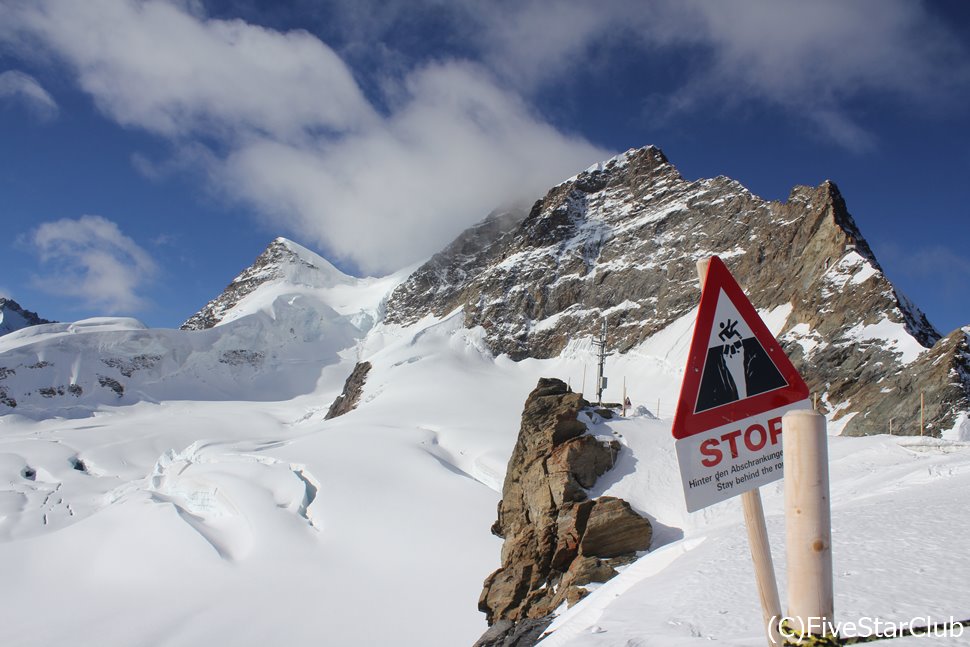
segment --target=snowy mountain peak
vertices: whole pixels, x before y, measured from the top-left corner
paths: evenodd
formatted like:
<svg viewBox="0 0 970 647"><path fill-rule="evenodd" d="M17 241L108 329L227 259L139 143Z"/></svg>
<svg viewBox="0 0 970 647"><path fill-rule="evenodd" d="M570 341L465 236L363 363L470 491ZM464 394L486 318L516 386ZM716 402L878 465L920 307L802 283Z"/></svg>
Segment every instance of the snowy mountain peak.
<svg viewBox="0 0 970 647"><path fill-rule="evenodd" d="M610 349L620 353L636 353L693 315L699 295L695 264L699 258L720 255L754 303L773 323L773 328L819 398L820 408L844 425L846 433L883 433L891 420L919 420L918 374L933 364L953 368L958 361L954 346L936 346L942 338L918 308L896 290L885 275L833 182L793 189L788 202L765 201L726 176L688 182L656 147L631 150L594 166L550 190L523 220L487 230L476 229L474 248L461 243L469 232L402 283L388 301L387 322L411 325L429 313L442 317L461 309L466 328L480 328L489 350L516 360L553 358L588 346L606 317ZM936 433L954 428L958 410L970 406L970 380L953 381L942 376L937 384L919 383L936 401L924 418ZM918 426L908 425L901 433L919 433Z"/></svg>
<svg viewBox="0 0 970 647"><path fill-rule="evenodd" d="M339 270L329 261L322 256L295 242L286 238L278 237L270 245L264 253L279 260L281 267L295 266L311 267L318 271L307 276L295 277L309 280L311 285L318 286L322 284L331 285L339 283L352 283L355 279Z"/></svg>
<svg viewBox="0 0 970 647"><path fill-rule="evenodd" d="M282 283L309 288L330 288L354 285L359 280L343 273L323 257L288 239L280 237L274 240L255 260L252 264L233 279L223 292L186 321L180 328L187 330L198 330L210 328L224 321L227 313L262 286L271 283Z"/></svg>
<svg viewBox="0 0 970 647"><path fill-rule="evenodd" d="M559 184L557 188L567 185L573 185L593 187L608 174L623 169L631 164L635 165L640 172L648 172L652 174L671 174L677 178L681 177L678 171L669 161L661 149L653 145L649 145L641 148L632 148L607 160L593 164L580 174L571 177Z"/></svg>
<svg viewBox="0 0 970 647"><path fill-rule="evenodd" d="M0 297L0 335L4 335L27 327L43 324L54 323L41 318L34 312L27 310L22 307L15 301L11 299Z"/></svg>

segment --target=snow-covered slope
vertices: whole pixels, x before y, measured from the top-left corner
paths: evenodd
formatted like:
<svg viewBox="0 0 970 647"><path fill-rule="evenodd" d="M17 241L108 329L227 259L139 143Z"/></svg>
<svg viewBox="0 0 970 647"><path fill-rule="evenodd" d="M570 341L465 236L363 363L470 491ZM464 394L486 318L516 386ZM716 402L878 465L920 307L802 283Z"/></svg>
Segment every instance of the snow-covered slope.
<svg viewBox="0 0 970 647"><path fill-rule="evenodd" d="M358 279L343 274L320 257L290 241L278 238L244 275L250 279L240 291L237 281L204 312L218 312L218 326L193 330L146 329L139 321L125 318L97 318L71 323L33 326L0 338L0 413L12 410L35 417L87 415L99 406L175 400L281 400L317 390L320 376L328 377L340 360L339 353L353 348L378 317L386 295L407 272L382 279Z"/></svg>
<svg viewBox="0 0 970 647"><path fill-rule="evenodd" d="M636 509L652 515L661 531L650 552L554 621L543 647L618 647L657 645L676 647L715 643L748 647L766 644L739 498L690 514L685 512L669 421L635 418L600 423L593 433L620 439L626 447L613 471L597 487L593 495L607 494L628 499ZM953 555L953 546L962 545L963 524L943 512L949 506L959 507L970 490L970 445L929 439L879 436L863 438L830 437L830 458L836 622L857 624L857 630L843 630L843 635L862 634L878 620L885 632L891 623L916 626L970 617L970 560L962 553ZM771 545L783 603L786 597L784 534L784 481L762 489ZM919 637L894 640L893 645L966 645L967 635L950 637Z"/></svg>
<svg viewBox="0 0 970 647"><path fill-rule="evenodd" d="M622 496L655 522L655 543L649 552L559 618L543 644L579 647L764 643L737 501L686 514L669 430L699 297L690 253L665 238L684 211L653 212L688 189L665 168L654 191L628 194L599 185L611 167L650 185L651 163L621 157L553 189L565 201L578 184L590 190L589 216L550 204L523 221L518 214L496 214L416 272L379 279L353 279L296 243L280 238L181 330L152 330L131 319L108 318L33 327L0 337L0 569L9 585L0 589L0 636L16 645L157 646L302 644L427 647L471 645L486 627L477 605L483 579L500 564L501 540L489 534L526 397L541 376L558 377L591 396L596 358L588 323L607 313L622 348L607 361L608 400L620 400L624 384L638 414L626 420L593 421L592 431L624 443L615 468L598 482L595 493ZM832 437L837 616L844 621L871 615L898 622L921 614L970 616L970 560L962 555L964 527L956 514L970 490L970 421L962 410L946 431L951 440ZM959 385L970 379L966 329L924 348L918 311L892 292L860 243L811 275L811 297L797 302L761 280L762 316L805 360L844 353L845 383L861 370L858 358L883 358L940 373L931 379ZM813 190L795 191L789 208L761 205L735 182L719 179L692 183L693 206L714 218L725 203L735 221L725 232L745 231L745 219L792 214ZM655 301L627 298L649 267L630 270L621 246L608 250L626 218L639 227L657 228L669 278ZM842 338L822 333L838 319L800 320L798 312L851 301L853 294L890 307L872 318L844 316ZM327 409L357 362L371 363L357 409L326 421ZM783 570L780 483L765 492L771 540ZM821 187L816 219L823 234L842 244L831 188ZM519 307L539 307L543 316L518 319ZM543 352L495 353L522 344ZM407 284L389 301L384 297L407 277ZM832 419L843 403L831 394ZM609 200L626 213L606 213Z"/></svg>
<svg viewBox="0 0 970 647"><path fill-rule="evenodd" d="M0 568L15 585L0 591L4 635L19 645L291 644L439 646L470 645L486 627L476 605L483 578L499 563L500 541L489 533L524 398L541 375L560 376L579 388L592 348L578 343L555 359L514 361L488 353L482 328L465 329L458 312L447 318L428 317L410 327L379 324L354 353L373 362L361 406L338 419L323 420L331 394L324 389L279 402L170 401L101 408L86 419L33 421L14 412L0 418L0 482L10 483L0 497ZM594 433L616 437L625 445L614 470L601 480L596 492L622 496L657 522L654 549L563 616L547 644L599 646L708 644L711 638L733 645L760 645L757 604L738 507L732 501L693 515L685 513L667 416L691 327L686 319L607 366L617 383L624 375L640 416L594 426ZM970 447L950 442L905 443L898 438L833 438L837 611L844 620L863 613L896 620L918 613L949 614L970 608L970 562L952 547L962 545L963 528L949 513L970 489ZM769 525L779 564L781 543L780 485L765 493ZM654 399L660 398L661 420L653 420ZM355 358L347 356L340 365L346 375Z"/></svg>

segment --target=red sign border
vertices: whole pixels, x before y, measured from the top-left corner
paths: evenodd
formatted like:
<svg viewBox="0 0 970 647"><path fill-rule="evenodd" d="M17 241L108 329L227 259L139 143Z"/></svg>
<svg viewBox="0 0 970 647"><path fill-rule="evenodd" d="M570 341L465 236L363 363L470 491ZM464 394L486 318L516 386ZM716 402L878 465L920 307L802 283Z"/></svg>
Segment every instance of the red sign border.
<svg viewBox="0 0 970 647"><path fill-rule="evenodd" d="M712 255L703 289L672 429L674 438L683 439L714 428L809 398L809 390L804 381L720 258ZM786 381L786 386L741 400L696 413L694 411L713 329L718 297L722 289Z"/></svg>

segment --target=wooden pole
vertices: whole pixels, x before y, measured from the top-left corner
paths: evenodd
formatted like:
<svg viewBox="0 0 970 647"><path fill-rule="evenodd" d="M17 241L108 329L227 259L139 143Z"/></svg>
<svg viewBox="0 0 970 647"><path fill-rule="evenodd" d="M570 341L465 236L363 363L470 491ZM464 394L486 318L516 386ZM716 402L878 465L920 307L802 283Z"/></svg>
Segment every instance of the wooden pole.
<svg viewBox="0 0 970 647"><path fill-rule="evenodd" d="M812 411L799 410L786 413L782 420L784 444L784 484L786 511L786 548L788 564L788 616L792 619L793 631L819 636L829 633L834 614L831 530L826 424L824 416Z"/></svg>
<svg viewBox="0 0 970 647"><path fill-rule="evenodd" d="M782 644L779 627L779 622L782 616L780 598L772 559L761 497L759 487L741 494L743 511L763 616L763 624L770 647L777 647Z"/></svg>
<svg viewBox="0 0 970 647"><path fill-rule="evenodd" d="M626 417L627 411L626 401L627 401L626 379L624 375L623 384L622 417Z"/></svg>
<svg viewBox="0 0 970 647"><path fill-rule="evenodd" d="M924 436L924 393L921 389L920 396L920 436Z"/></svg>
<svg viewBox="0 0 970 647"><path fill-rule="evenodd" d="M757 585L762 608L763 620L769 647L776 647L782 644L778 624L782 616L780 598L772 559L761 497L759 487L741 494L743 512ZM697 270L702 290L708 271L710 258L697 261ZM658 401L658 418L659 416L659 399Z"/></svg>

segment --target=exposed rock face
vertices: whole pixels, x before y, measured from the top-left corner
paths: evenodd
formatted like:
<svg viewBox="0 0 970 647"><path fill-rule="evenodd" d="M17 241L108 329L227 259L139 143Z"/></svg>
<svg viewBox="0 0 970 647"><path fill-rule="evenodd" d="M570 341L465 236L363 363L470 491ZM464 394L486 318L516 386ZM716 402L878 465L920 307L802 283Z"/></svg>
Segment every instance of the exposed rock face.
<svg viewBox="0 0 970 647"><path fill-rule="evenodd" d="M687 182L656 147L629 151L555 187L535 204L527 218L513 228L479 226L472 246L457 241L401 284L389 298L386 321L410 324L430 312L440 316L462 307L466 327L483 326L490 349L516 359L556 357L570 338L596 335L603 316L608 316L610 350L626 352L690 312L699 302L695 260L715 253L723 259L758 309L784 308L788 315L779 338L821 403L821 408L839 416L857 413L846 425L846 434L887 432L888 417L860 413L919 409L919 395L911 386L917 366L932 354L945 377L957 370L958 379L944 378L932 388L940 391L940 402L967 400L970 382L959 370L958 342L936 347L941 337L916 307L898 293L885 276L833 183L793 189L786 203L765 201L726 177ZM952 427L959 412L941 406L926 415L935 431Z"/></svg>
<svg viewBox="0 0 970 647"><path fill-rule="evenodd" d="M517 622L506 620L500 620L490 627L472 647L533 647L553 620L551 617L535 619L524 619Z"/></svg>
<svg viewBox="0 0 970 647"><path fill-rule="evenodd" d="M22 307L14 300L0 297L0 336L26 327L51 323L55 322L40 318L37 313L27 310Z"/></svg>
<svg viewBox="0 0 970 647"><path fill-rule="evenodd" d="M940 341L897 375L881 381L876 377L871 378L887 395L857 416L860 424L848 427L846 433L853 435L866 428L869 419L874 421L873 426L881 421L894 420L892 432L899 435L920 435L920 393L923 393L925 427L923 431L926 435L939 436L940 432L952 427L952 419L960 412L970 411L970 340L965 329L955 331Z"/></svg>
<svg viewBox="0 0 970 647"><path fill-rule="evenodd" d="M347 413L355 408L359 402L367 375L372 367L371 363L364 361L356 364L351 374L345 382L342 393L334 400L324 419L331 419Z"/></svg>
<svg viewBox="0 0 970 647"><path fill-rule="evenodd" d="M526 401L519 436L509 462L498 519L492 531L504 538L501 567L486 579L479 606L495 630L483 637L480 645L525 645L533 642L517 642L525 629L538 626L534 621L544 619L563 603L573 604L586 594L585 585L610 579L616 574L614 567L632 561L637 551L648 550L652 536L651 525L620 499L609 497L590 500L585 488L591 487L599 476L612 467L621 445L616 441L604 442L585 434L587 426L576 418L589 404L558 379L541 379Z"/></svg>

